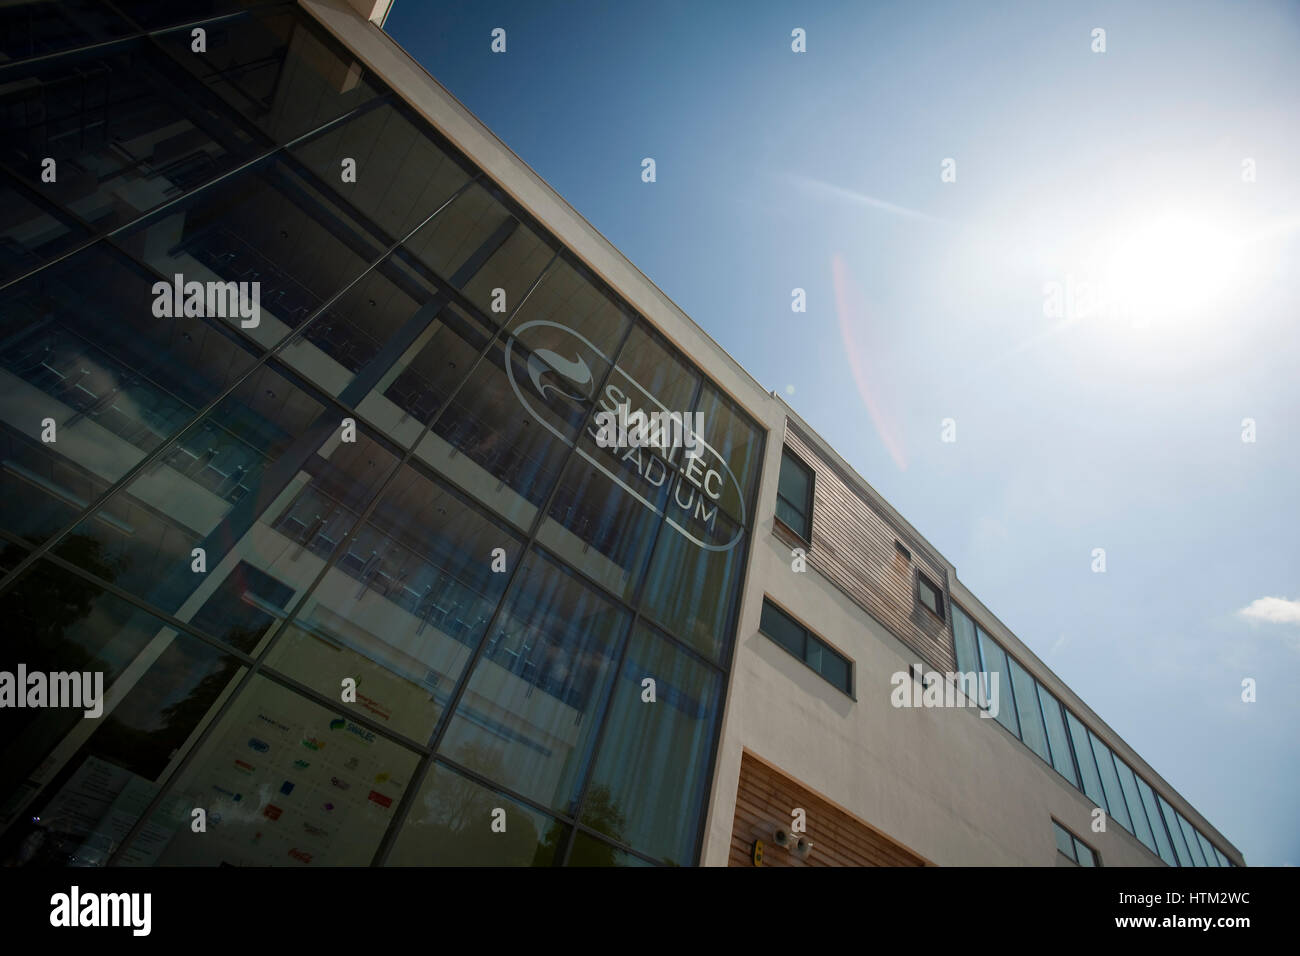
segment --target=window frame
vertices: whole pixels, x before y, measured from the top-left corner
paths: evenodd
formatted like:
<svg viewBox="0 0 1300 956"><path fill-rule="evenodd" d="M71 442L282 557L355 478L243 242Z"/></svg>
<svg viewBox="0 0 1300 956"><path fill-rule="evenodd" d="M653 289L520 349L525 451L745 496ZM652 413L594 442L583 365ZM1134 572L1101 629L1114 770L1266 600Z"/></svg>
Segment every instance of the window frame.
<svg viewBox="0 0 1300 956"><path fill-rule="evenodd" d="M790 448L789 444L783 444L775 498L776 503L784 503L789 507L799 512L803 516L806 527L803 533L781 518L774 505L774 519L779 525L804 543L811 545L811 536L813 520L813 505L815 498L816 471ZM784 469L787 458L797 467L804 471L808 479L806 499L801 509L781 493L780 470Z"/></svg>
<svg viewBox="0 0 1300 956"><path fill-rule="evenodd" d="M1082 840L1070 830L1053 817L1051 821L1054 829L1058 830L1069 838L1070 844L1074 852L1073 856L1067 854L1061 849L1059 841L1054 840L1056 844L1056 852L1070 860L1075 866L1096 868L1102 866L1100 854L1093 847ZM1092 861L1087 864L1080 861L1080 849L1089 852Z"/></svg>
<svg viewBox="0 0 1300 956"><path fill-rule="evenodd" d="M947 623L946 602L944 592L931 578L918 568L916 574L915 594L917 602L933 615L942 623ZM931 590L934 595L937 609L930 607L921 597L923 585Z"/></svg>
<svg viewBox="0 0 1300 956"><path fill-rule="evenodd" d="M763 627L761 612L758 631L775 645L798 660L821 679L856 702L855 688L856 668L854 660L826 641L765 594L763 601L763 612L769 607L775 612L799 629L803 639L801 656L796 654L780 640ZM822 652L827 652L844 662L847 672L847 688L838 685L819 669L813 666L808 659L808 647L810 641L815 643Z"/></svg>

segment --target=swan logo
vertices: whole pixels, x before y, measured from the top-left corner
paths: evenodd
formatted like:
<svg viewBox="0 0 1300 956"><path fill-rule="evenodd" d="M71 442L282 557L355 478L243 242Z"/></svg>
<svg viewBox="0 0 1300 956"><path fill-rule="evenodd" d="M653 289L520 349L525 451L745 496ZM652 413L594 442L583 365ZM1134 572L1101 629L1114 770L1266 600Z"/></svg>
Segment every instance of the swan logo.
<svg viewBox="0 0 1300 956"><path fill-rule="evenodd" d="M537 349L530 357L527 364L529 376L538 394L545 398L549 388L559 391L571 398L581 400L589 398L593 379L593 373L580 354L572 361L567 360L556 352L545 349ZM550 384L544 384L540 379L548 372L554 372L582 390L579 394L570 393Z"/></svg>
<svg viewBox="0 0 1300 956"><path fill-rule="evenodd" d="M693 434L694 452L675 464L657 448L636 443L629 447L602 441L603 433L593 424L587 429L596 453L561 432L541 410L542 404L564 405L568 402L594 400L600 412L650 421L670 414L666 406L578 331L550 320L536 320L520 325L506 342L505 368L513 391L524 408L540 424L654 514L664 515L667 524L698 547L711 551L729 551L739 542L745 518L744 492L725 458L697 434ZM597 384L593 367L610 366L603 389L595 395ZM528 341L543 333L550 348L529 346ZM527 372L528 379L522 386L516 371L517 361ZM569 339L567 345L557 345L557 340ZM562 418L568 418L572 410L566 408Z"/></svg>

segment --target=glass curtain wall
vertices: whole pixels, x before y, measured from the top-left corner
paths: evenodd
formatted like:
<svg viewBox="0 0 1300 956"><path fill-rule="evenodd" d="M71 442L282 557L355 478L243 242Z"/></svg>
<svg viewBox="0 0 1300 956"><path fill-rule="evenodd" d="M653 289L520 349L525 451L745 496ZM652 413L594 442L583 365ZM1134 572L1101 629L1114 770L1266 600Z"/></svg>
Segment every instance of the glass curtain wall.
<svg viewBox="0 0 1300 956"><path fill-rule="evenodd" d="M765 435L738 406L293 4L88 2L11 5L0 30L0 480L0 671L103 675L98 716L73 707L5 708L0 760L0 858L13 865L671 865L696 863ZM600 445L593 416L618 409L703 413L702 452ZM208 832L191 832L192 809L206 810Z"/></svg>

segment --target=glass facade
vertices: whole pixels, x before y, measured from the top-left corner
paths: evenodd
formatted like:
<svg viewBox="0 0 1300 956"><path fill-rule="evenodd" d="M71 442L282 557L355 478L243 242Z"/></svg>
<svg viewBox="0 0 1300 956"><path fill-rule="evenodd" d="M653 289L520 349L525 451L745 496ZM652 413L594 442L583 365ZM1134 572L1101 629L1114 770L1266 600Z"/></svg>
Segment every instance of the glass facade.
<svg viewBox="0 0 1300 956"><path fill-rule="evenodd" d="M0 610L7 618L0 671L103 673L102 715L69 708L6 709L0 770L0 860L41 865L677 865L697 862L766 432L309 17L290 4L88 2L25 4L2 14L0 179ZM599 446L592 417L623 404L646 411L700 411L704 454ZM194 21L211 16L206 54L190 49ZM208 832L191 831L193 809L206 810ZM236 297L257 284L256 308Z"/></svg>
<svg viewBox="0 0 1300 956"><path fill-rule="evenodd" d="M1231 866L1226 856L1163 799L1092 731L978 625L961 607L953 604L954 644L958 665L963 672L977 671L975 652L977 642L984 672L1000 674L1001 694L999 722L1111 818L1170 866ZM1014 708L1009 718L1002 717L1009 707Z"/></svg>

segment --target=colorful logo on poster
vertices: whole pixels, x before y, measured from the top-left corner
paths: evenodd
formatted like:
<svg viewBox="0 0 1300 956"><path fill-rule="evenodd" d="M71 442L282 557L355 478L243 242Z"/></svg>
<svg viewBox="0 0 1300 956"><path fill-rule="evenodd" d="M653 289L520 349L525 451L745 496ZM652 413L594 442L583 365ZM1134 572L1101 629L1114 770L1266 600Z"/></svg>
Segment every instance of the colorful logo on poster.
<svg viewBox="0 0 1300 956"><path fill-rule="evenodd" d="M375 734L352 722L341 718L336 718L330 722L329 726L331 730L344 730L355 735L367 743L372 743L375 739Z"/></svg>

